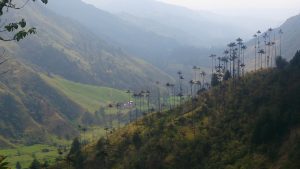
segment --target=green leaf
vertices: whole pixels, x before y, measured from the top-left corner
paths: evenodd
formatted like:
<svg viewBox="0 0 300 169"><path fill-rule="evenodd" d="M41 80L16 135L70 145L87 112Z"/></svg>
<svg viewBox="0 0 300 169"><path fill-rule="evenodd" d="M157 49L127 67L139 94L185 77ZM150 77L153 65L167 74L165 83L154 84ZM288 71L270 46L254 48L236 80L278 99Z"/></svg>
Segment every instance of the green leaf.
<svg viewBox="0 0 300 169"><path fill-rule="evenodd" d="M19 24L21 27L22 28L26 27L26 22L23 18L19 23Z"/></svg>

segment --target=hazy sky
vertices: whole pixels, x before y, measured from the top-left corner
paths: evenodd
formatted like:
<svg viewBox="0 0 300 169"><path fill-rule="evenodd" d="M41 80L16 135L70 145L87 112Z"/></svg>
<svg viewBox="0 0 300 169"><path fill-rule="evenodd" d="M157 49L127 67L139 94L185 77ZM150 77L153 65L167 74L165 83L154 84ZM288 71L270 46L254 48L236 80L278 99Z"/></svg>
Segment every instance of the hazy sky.
<svg viewBox="0 0 300 169"><path fill-rule="evenodd" d="M158 0L165 2L183 6L193 9L200 10L206 10L214 12L219 14L235 16L240 15L250 16L257 17L263 17L267 19L272 18L276 20L280 21L289 17L300 13L300 0ZM252 12L255 11L255 13Z"/></svg>
<svg viewBox="0 0 300 169"><path fill-rule="evenodd" d="M156 0L177 5L186 7L191 9L198 10L203 10L212 12L218 14L222 16L228 16L237 21L245 21L249 24L253 23L255 27L260 27L261 29L265 29L269 27L278 27L288 18L295 15L300 14L300 0ZM82 0L88 2L97 6L101 0ZM106 1L110 0L103 0Z"/></svg>
<svg viewBox="0 0 300 169"><path fill-rule="evenodd" d="M267 9L265 8L271 9L278 8L287 9L296 8L300 8L300 0L159 0L162 1L177 4L196 9L213 10L222 9L226 9L245 8L243 9L252 8L260 8Z"/></svg>

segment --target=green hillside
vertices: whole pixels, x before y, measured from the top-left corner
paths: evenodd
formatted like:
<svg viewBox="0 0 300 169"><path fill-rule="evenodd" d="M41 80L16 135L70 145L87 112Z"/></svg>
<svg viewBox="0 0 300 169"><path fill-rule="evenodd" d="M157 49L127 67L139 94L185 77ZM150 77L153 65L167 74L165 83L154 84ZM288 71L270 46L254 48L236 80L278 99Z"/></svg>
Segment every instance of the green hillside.
<svg viewBox="0 0 300 169"><path fill-rule="evenodd" d="M112 88L95 86L72 82L64 79L57 76L51 77L41 74L41 77L51 85L63 93L69 98L73 101L78 104L83 108L87 110L92 113L96 111L101 107L107 107L109 103L116 102L124 102L128 101L128 94L125 93L125 91L114 89Z"/></svg>
<svg viewBox="0 0 300 169"><path fill-rule="evenodd" d="M74 82L106 86L112 86L123 89L132 88L143 85L152 80L171 80L168 76L153 66L142 60L129 56L121 49L101 39L96 36L83 26L74 21L51 12L47 8L36 3L28 3L23 9L8 12L10 19L26 18L28 27L32 26L37 29L37 34L29 37L20 42L13 41L9 42L0 41L2 48L1 57L5 57L1 62L7 57L9 61L1 64L0 72L9 72L0 76L0 147L13 147L20 144L30 145L40 143L47 143L52 142L47 138L53 135L58 136L63 139L68 139L72 138L78 134L77 124L89 124L89 119L95 119L93 115L86 113L88 111L93 112L99 108L99 105L106 106L110 97L110 89L89 87L61 80L46 81L39 74L43 73L48 74L54 74ZM113 101L124 101L125 95L122 91L112 90ZM101 116L98 120L106 121Z"/></svg>
<svg viewBox="0 0 300 169"><path fill-rule="evenodd" d="M38 144L40 145L26 146L22 146L12 149L2 149L0 150L0 154L5 154L7 157L7 162L9 162L9 167L15 168L17 161L21 164L23 168L29 167L29 166L34 158L35 158L41 161L48 161L49 163L53 163L58 156L59 156L57 152L57 147L53 146L45 145Z"/></svg>
<svg viewBox="0 0 300 169"><path fill-rule="evenodd" d="M300 169L300 147L300 110L300 53L299 51L289 65L281 61L279 68L259 71L255 73L250 73L240 80L225 82L209 91L202 93L194 104L188 102L178 109L161 113L156 113L146 116L137 123L131 124L109 135L108 140L104 138L99 140L97 144L87 146L80 151L73 148L69 156L70 162L77 168L96 169L100 168L111 169L179 169L187 168L192 169Z"/></svg>
<svg viewBox="0 0 300 169"><path fill-rule="evenodd" d="M29 37L20 42L0 42L0 43L6 50L8 55L14 56L21 62L39 72L53 73L71 81L88 84L106 86L112 86L121 89L140 87L150 81L171 81L171 77L157 68L141 59L132 56L112 42L105 41L81 24L71 19L58 15L44 7L37 4L28 4L27 6L16 12L10 17L15 18L25 17L29 26L33 25L37 30L37 34Z"/></svg>
<svg viewBox="0 0 300 169"><path fill-rule="evenodd" d="M82 115L84 110L70 99L44 81L40 76L31 69L19 62L14 60L10 60L1 66L5 70L9 69L10 71L1 76L0 87L0 147L14 147L12 146L21 144L30 145L40 143L50 143L49 137L53 135L58 136L61 138L72 138L78 134L74 125ZM11 70L16 67L18 69Z"/></svg>

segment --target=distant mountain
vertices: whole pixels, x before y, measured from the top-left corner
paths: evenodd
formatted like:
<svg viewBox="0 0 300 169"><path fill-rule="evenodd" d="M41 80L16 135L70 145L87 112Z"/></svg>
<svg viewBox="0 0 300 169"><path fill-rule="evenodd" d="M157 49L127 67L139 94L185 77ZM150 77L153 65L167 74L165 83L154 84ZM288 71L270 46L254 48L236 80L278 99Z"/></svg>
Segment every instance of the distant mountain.
<svg viewBox="0 0 300 169"><path fill-rule="evenodd" d="M300 15L298 15L288 19L283 25L282 24L278 30L277 28L276 31L279 31L280 28L284 32L282 36L282 56L290 60L297 50L300 50L300 38L299 40L300 34Z"/></svg>
<svg viewBox="0 0 300 169"><path fill-rule="evenodd" d="M182 43L194 46L208 47L221 45L231 39L231 38L239 35L242 36L246 35L245 28L237 23L231 21L225 17L206 11L196 11L186 8L153 0L99 0L95 1L91 0L85 0L88 2L92 2L97 5L98 8L105 10L120 16L125 20L138 25L147 29L152 27L152 31L170 37L172 37ZM153 28L153 23L156 22L156 27L160 24L159 28ZM139 18L139 23L133 20Z"/></svg>
<svg viewBox="0 0 300 169"><path fill-rule="evenodd" d="M29 38L19 43L9 43L6 48L12 55L16 55L21 60L37 70L56 74L72 81L84 83L101 85L126 89L145 85L147 83L159 80L163 81L171 79L167 75L155 67L140 59L130 56L120 48L101 39L84 26L77 22L53 13L45 8L37 6L28 6L19 13L27 18L28 23L35 26L38 31L38 35Z"/></svg>
<svg viewBox="0 0 300 169"><path fill-rule="evenodd" d="M54 0L50 2L48 7L53 11L63 16L68 17L80 23L91 30L95 35L121 47L132 54L145 58L151 57L147 61L151 60L152 61L154 57L160 57L168 55L172 49L177 48L179 45L175 39L167 37L161 36L153 32L146 30L128 22L121 19L117 16L101 10L93 6L84 3L79 0L63 0L65 4L70 4L66 6L61 6L61 0Z"/></svg>
<svg viewBox="0 0 300 169"><path fill-rule="evenodd" d="M94 33L94 34L110 43L120 47L127 52L132 55L148 62L174 77L179 69L190 74L190 70L193 65L207 65L208 61L208 56L210 52L209 48L190 45L186 42L186 33L172 25L165 24L155 18L146 18L133 15L128 13L114 14L101 10L91 5L86 4L79 0L64 0L65 3L70 5L62 6L60 1L56 0L52 0L47 7L58 14L72 19L82 24ZM186 49L191 49L192 53L188 52L184 53L179 51L190 51ZM196 59L194 51L199 51ZM182 63L181 60L191 60L188 62ZM180 52L183 55L179 55Z"/></svg>

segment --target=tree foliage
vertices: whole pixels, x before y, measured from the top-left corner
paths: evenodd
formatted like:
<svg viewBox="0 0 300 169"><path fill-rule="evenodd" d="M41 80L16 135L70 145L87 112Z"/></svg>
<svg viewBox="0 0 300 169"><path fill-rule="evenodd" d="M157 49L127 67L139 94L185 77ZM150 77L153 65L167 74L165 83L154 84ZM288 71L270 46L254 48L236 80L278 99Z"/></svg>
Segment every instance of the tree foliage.
<svg viewBox="0 0 300 169"><path fill-rule="evenodd" d="M0 169L10 169L8 166L9 163L4 161L7 159L6 158L5 156L1 156L0 154Z"/></svg>
<svg viewBox="0 0 300 169"><path fill-rule="evenodd" d="M279 69L284 69L288 64L288 63L285 59L280 56L278 56L277 58L276 56L275 64L276 62L276 67Z"/></svg>
<svg viewBox="0 0 300 169"><path fill-rule="evenodd" d="M67 157L68 161L72 164L75 169L83 169L83 166L85 158L82 152L81 147L81 143L80 143L78 138L75 138L73 141L70 151Z"/></svg>
<svg viewBox="0 0 300 169"><path fill-rule="evenodd" d="M217 74L214 73L212 76L211 81L211 86L213 86L213 87L218 85L219 83L220 85L220 82Z"/></svg>
<svg viewBox="0 0 300 169"><path fill-rule="evenodd" d="M34 159L31 164L29 168L30 169L41 169L41 163L36 159Z"/></svg>
<svg viewBox="0 0 300 169"><path fill-rule="evenodd" d="M25 20L26 19L21 19L21 20L17 22L13 22L6 24L0 28L1 29L0 32L3 34L0 34L0 40L3 41L19 41L31 34L35 34L36 32L36 28L32 27L31 28L27 28L27 24ZM16 4L15 0L1 0L0 3L0 19L4 15L6 11L13 10L18 10L26 6L29 1L37 1L35 0L26 0L24 4ZM42 3L47 4L48 2L48 0L41 0ZM7 34L12 35L11 37L6 37Z"/></svg>

